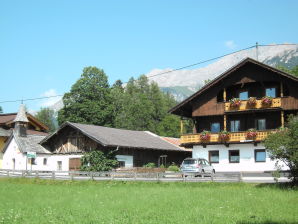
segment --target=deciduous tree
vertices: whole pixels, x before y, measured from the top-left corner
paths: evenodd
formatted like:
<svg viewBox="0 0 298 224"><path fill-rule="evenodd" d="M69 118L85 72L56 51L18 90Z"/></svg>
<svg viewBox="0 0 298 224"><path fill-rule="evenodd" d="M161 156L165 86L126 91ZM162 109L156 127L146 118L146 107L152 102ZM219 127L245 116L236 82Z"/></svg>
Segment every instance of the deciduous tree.
<svg viewBox="0 0 298 224"><path fill-rule="evenodd" d="M70 92L65 94L63 98L64 108L58 112L58 117L59 125L66 121L89 124L108 126L112 126L112 108L110 92L110 88L108 83L108 79L104 71L96 67L87 67L83 69L83 72L80 78L71 88Z"/></svg>
<svg viewBox="0 0 298 224"><path fill-rule="evenodd" d="M37 119L45 124L49 127L49 131L52 132L54 132L56 129L55 118L54 114L55 114L54 110L53 110L49 108L41 108L37 113L35 116Z"/></svg>
<svg viewBox="0 0 298 224"><path fill-rule="evenodd" d="M296 184L298 180L298 123L298 116L291 116L288 121L287 128L279 130L278 132L270 134L265 140L264 144L272 159L276 159L283 162L290 168L291 176Z"/></svg>

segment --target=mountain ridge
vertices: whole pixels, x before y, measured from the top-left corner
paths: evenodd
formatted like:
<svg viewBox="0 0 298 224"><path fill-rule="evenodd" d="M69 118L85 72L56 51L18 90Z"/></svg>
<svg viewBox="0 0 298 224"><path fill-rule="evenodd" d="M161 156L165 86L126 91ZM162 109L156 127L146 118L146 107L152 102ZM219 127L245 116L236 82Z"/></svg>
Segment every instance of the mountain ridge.
<svg viewBox="0 0 298 224"><path fill-rule="evenodd" d="M297 65L298 65L298 45L274 45L270 46L259 46L258 51L254 48L237 52L233 54L223 57L215 62L203 67L194 69L175 71L158 76L161 73L172 71L170 68L164 69L154 69L145 75L157 83L164 92L167 92L173 95L177 101L181 101L194 93L198 90L205 84L205 80L212 80L230 68L246 58L249 57L274 67L281 66L290 69Z"/></svg>

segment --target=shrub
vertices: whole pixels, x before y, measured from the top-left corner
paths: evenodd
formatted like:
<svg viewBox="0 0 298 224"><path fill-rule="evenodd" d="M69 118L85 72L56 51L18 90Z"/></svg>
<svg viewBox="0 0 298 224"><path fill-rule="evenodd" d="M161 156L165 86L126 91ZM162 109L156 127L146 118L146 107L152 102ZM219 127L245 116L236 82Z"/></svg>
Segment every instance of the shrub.
<svg viewBox="0 0 298 224"><path fill-rule="evenodd" d="M98 150L92 150L92 151L84 153L83 157L81 159L81 170L84 171L92 171L96 172L105 171L109 171L117 167L119 163L118 162L115 156L115 151L110 151L106 153L102 151Z"/></svg>
<svg viewBox="0 0 298 224"><path fill-rule="evenodd" d="M173 164L169 166L167 170L169 171L178 172L180 171L179 167L177 165Z"/></svg>
<svg viewBox="0 0 298 224"><path fill-rule="evenodd" d="M148 163L142 166L145 168L155 168L156 167L155 163Z"/></svg>

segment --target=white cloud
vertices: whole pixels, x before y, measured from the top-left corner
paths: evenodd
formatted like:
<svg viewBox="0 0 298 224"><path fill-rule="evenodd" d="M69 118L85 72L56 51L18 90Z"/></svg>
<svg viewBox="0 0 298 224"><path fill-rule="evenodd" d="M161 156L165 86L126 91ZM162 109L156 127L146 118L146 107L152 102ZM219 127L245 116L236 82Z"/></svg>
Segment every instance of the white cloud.
<svg viewBox="0 0 298 224"><path fill-rule="evenodd" d="M225 42L225 46L230 49L235 49L237 46L233 40L229 40Z"/></svg>
<svg viewBox="0 0 298 224"><path fill-rule="evenodd" d="M50 89L46 91L42 94L40 95L43 97L50 97L52 98L48 98L42 101L41 106L42 107L49 107L53 105L62 99L62 96L58 96L56 95L59 95L56 91L55 89ZM57 97L51 97L53 96L57 96Z"/></svg>

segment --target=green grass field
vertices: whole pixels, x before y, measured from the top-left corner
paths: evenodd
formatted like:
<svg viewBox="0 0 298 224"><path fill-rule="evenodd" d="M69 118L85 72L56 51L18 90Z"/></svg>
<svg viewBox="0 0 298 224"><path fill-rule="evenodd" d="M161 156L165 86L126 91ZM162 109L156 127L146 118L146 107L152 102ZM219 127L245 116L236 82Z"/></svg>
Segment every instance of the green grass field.
<svg viewBox="0 0 298 224"><path fill-rule="evenodd" d="M298 188L281 188L276 186L236 183L161 183L129 182L51 181L36 179L7 179L0 178L0 223L103 223L142 223L147 224L180 223L206 223L249 224L253 223L260 224L275 224L298 223Z"/></svg>

